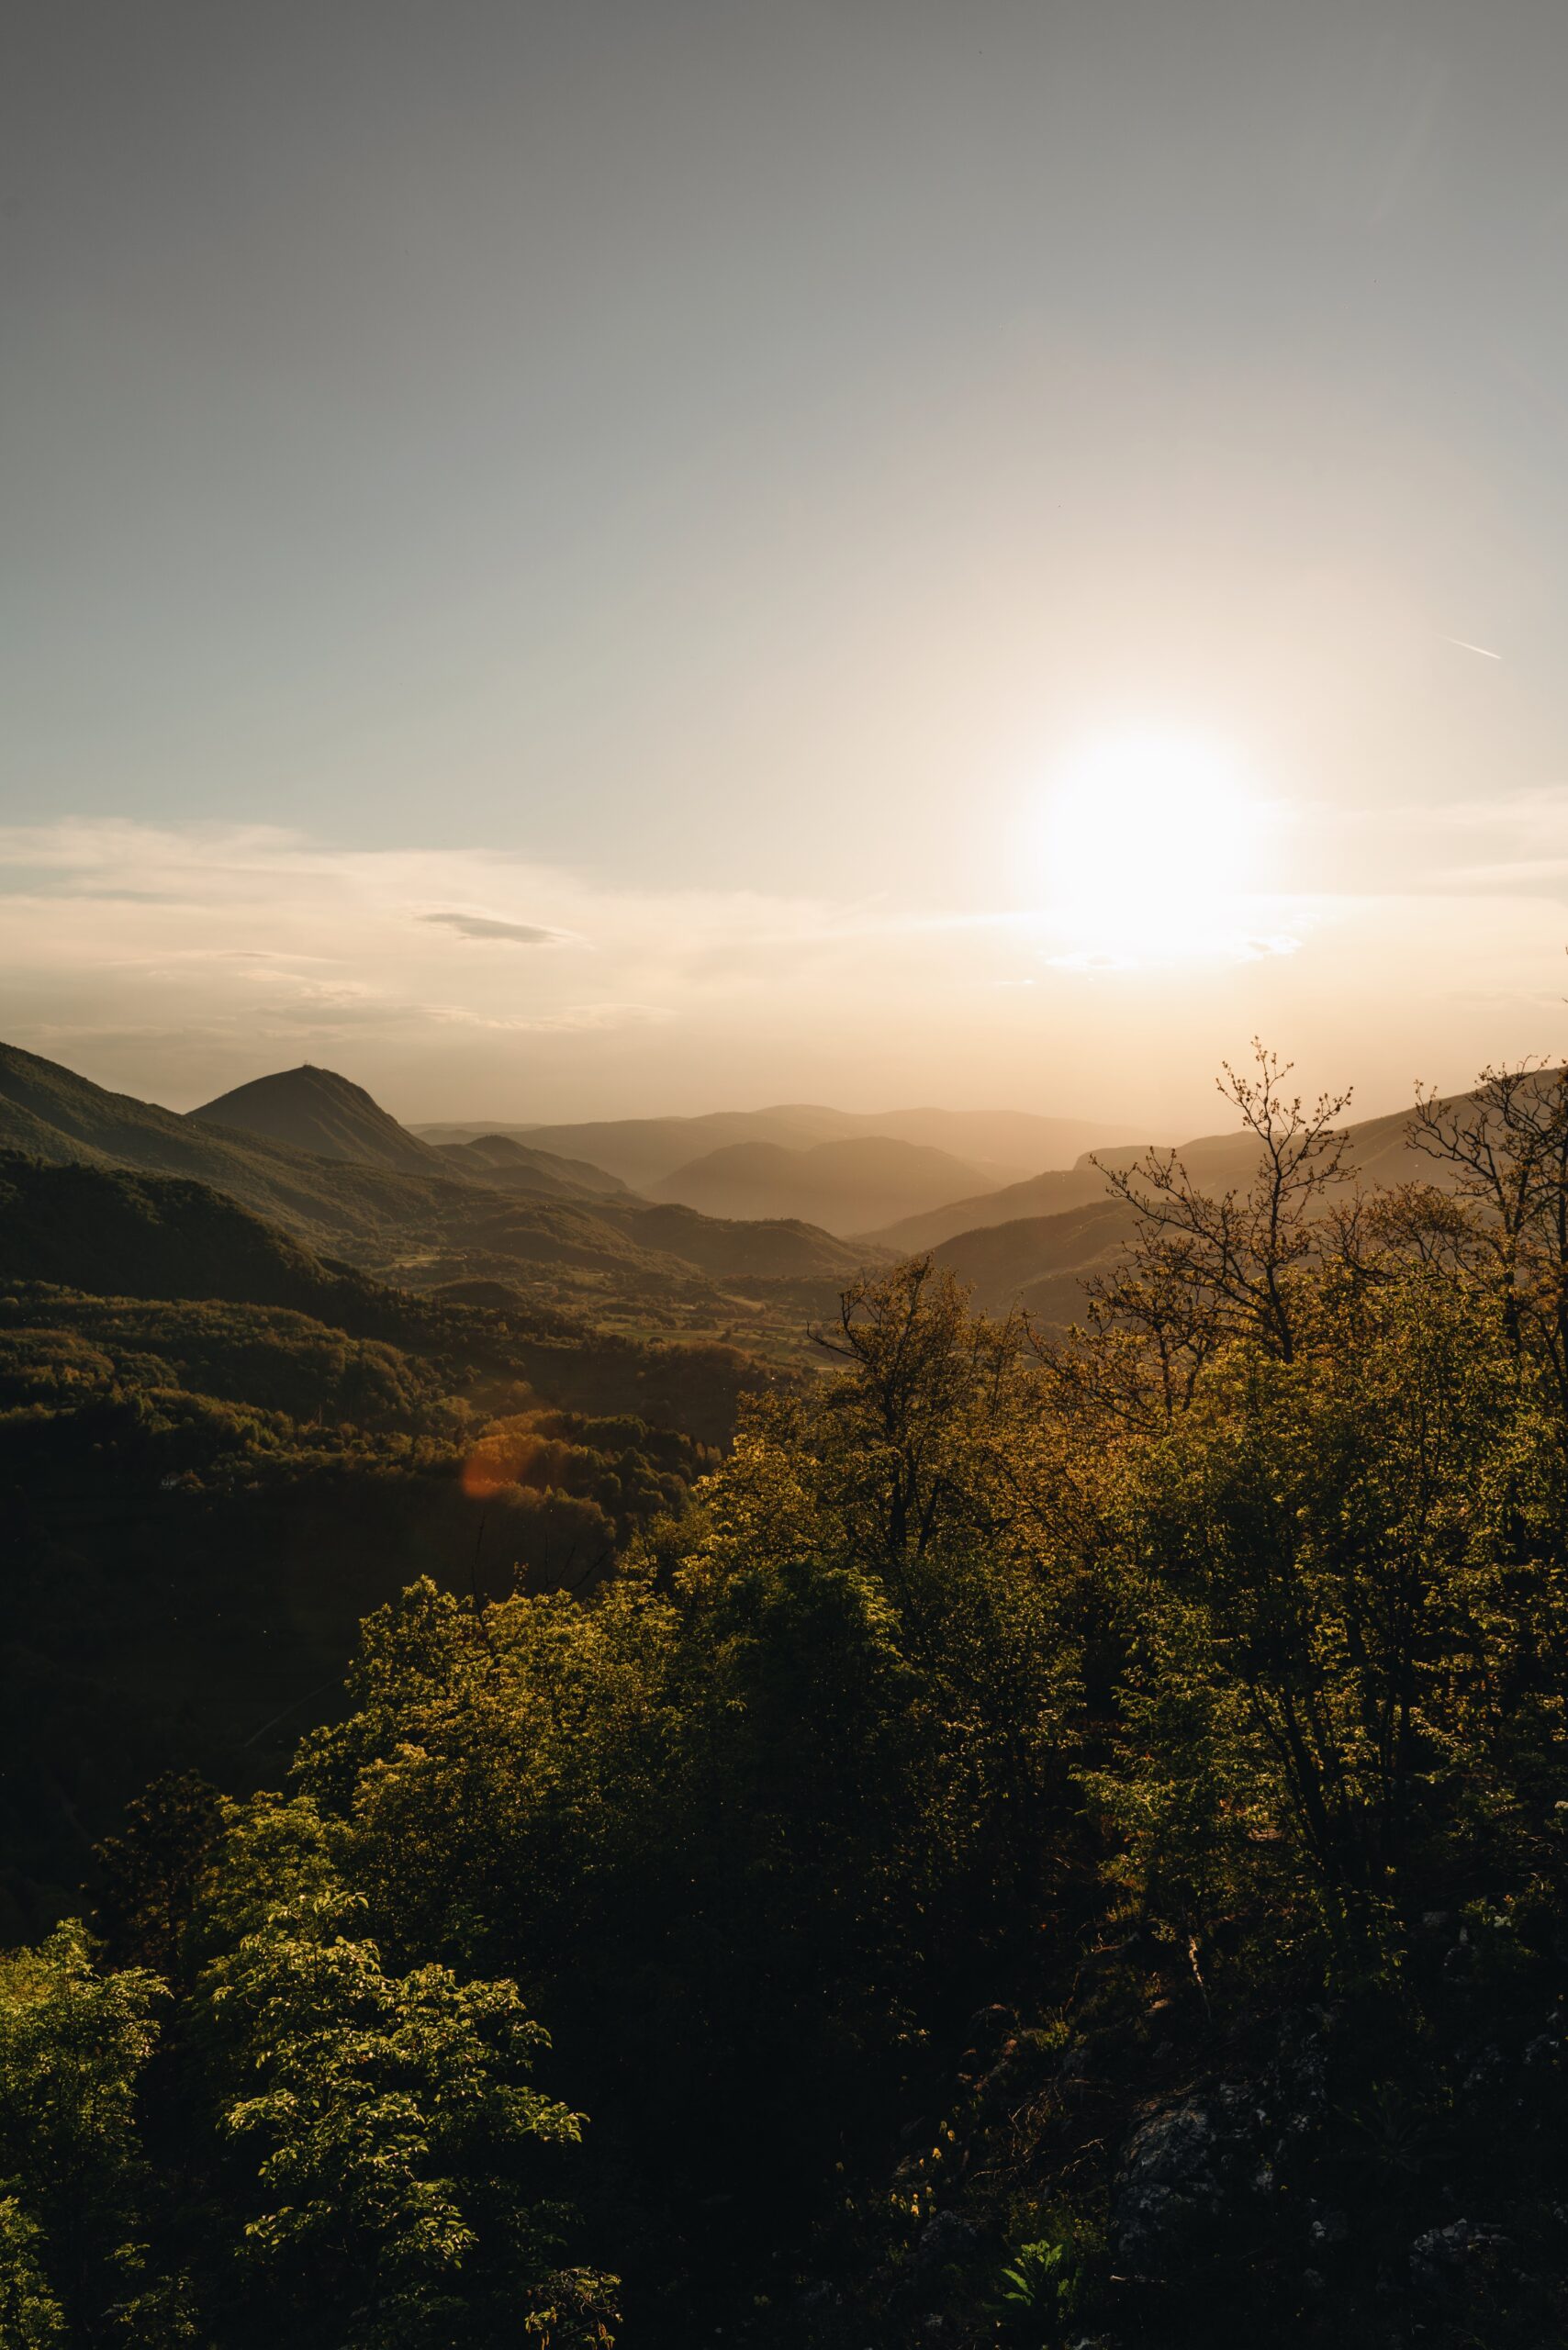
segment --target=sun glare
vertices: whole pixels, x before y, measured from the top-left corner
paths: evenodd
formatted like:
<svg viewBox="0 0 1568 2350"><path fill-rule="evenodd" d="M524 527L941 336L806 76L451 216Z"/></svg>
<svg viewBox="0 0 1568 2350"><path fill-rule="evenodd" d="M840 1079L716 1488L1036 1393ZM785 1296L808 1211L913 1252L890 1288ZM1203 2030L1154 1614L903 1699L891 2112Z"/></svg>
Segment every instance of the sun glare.
<svg viewBox="0 0 1568 2350"><path fill-rule="evenodd" d="M1137 733L1097 740L1071 758L1046 808L1046 892L1054 926L1062 934L1066 962L1125 966L1248 951L1243 902L1261 887L1259 862L1266 811L1249 792L1238 763L1214 744L1165 733Z"/></svg>

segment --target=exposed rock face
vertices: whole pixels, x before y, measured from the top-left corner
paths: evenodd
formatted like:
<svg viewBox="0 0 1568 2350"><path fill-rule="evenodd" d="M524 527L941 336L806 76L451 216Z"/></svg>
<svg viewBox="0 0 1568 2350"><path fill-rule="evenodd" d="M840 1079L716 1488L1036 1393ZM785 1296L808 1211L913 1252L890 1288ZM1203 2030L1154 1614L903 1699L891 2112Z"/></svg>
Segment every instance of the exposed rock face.
<svg viewBox="0 0 1568 2350"><path fill-rule="evenodd" d="M1171 2256L1218 2218L1224 2202L1219 2172L1220 2150L1213 2120L1205 2107L1193 2101L1156 2114L1137 2131L1128 2144L1115 2200L1115 2217L1123 2257L1135 2271L1159 2275Z"/></svg>
<svg viewBox="0 0 1568 2350"><path fill-rule="evenodd" d="M1432 2296L1484 2294L1490 2280L1509 2263L1510 2243L1504 2234L1462 2217L1450 2224L1426 2232L1412 2244L1409 2262L1411 2282L1417 2291Z"/></svg>
<svg viewBox="0 0 1568 2350"><path fill-rule="evenodd" d="M1114 2194L1113 2219L1121 2266L1133 2276L1160 2280L1199 2260L1226 2225L1239 2222L1255 2229L1261 2210L1274 2205L1280 2174L1320 2126L1327 2107L1326 2062L1320 2034L1311 2024L1286 2022L1276 2061L1261 2078L1220 2083L1148 2114L1126 2142ZM1325 2213L1310 2205L1316 2248L1340 2242L1349 2226L1342 2212Z"/></svg>

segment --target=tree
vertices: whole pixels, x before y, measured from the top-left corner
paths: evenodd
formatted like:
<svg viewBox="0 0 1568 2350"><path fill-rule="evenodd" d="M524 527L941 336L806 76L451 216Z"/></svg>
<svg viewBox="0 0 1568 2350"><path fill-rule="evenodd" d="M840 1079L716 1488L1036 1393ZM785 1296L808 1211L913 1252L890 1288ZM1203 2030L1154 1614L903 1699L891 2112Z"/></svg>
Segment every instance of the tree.
<svg viewBox="0 0 1568 2350"><path fill-rule="evenodd" d="M149 1967L168 1980L184 1973L185 1940L204 1870L218 1842L222 1809L217 1791L196 1774L169 1774L154 1781L127 1807L123 1831L95 1848L100 1883L97 1918L115 1955Z"/></svg>
<svg viewBox="0 0 1568 2350"><path fill-rule="evenodd" d="M1351 1097L1322 1095L1311 1105L1285 1090L1292 1068L1255 1040L1253 1075L1226 1066L1218 1088L1257 1145L1256 1170L1248 1185L1214 1195L1200 1188L1175 1151L1151 1151L1129 1169L1105 1169L1109 1191L1131 1212L1132 1226L1125 1259L1114 1271L1088 1279L1089 1328L1065 1347L1042 1347L1042 1357L1059 1382L1092 1407L1134 1425L1153 1427L1190 1404L1199 1374L1221 1346L1243 1338L1281 1361L1292 1361L1303 1341L1302 1315L1314 1292L1305 1276L1324 1253L1329 1204L1349 1181L1345 1162L1349 1138L1338 1123Z"/></svg>
<svg viewBox="0 0 1568 2350"><path fill-rule="evenodd" d="M103 1973L84 1925L73 1919L58 1927L37 1949L13 1952L0 1958L0 2188L13 2270L12 2297L40 2341L48 2341L49 2309L55 2301L73 2329L93 2337L114 2304L136 2288L142 2267L135 2242L149 2180L135 2117L139 2084L158 2036L156 2011L165 1995L163 1984L141 1968Z"/></svg>
<svg viewBox="0 0 1568 2350"><path fill-rule="evenodd" d="M1505 1329L1515 1356L1534 1358L1551 1381L1560 1418L1568 1428L1568 1069L1529 1062L1485 1069L1474 1092L1453 1102L1418 1096L1411 1131L1412 1144L1438 1164L1464 1213L1466 1257L1486 1273L1501 1304Z"/></svg>
<svg viewBox="0 0 1568 2350"><path fill-rule="evenodd" d="M1123 1818L1146 1838L1146 1864L1173 1883L1170 1804L1148 1791L1208 1776L1215 1802L1243 1834L1282 1833L1300 1859L1331 1936L1345 1953L1363 1952L1384 1913L1409 1900L1413 1870L1454 1827L1459 1789L1472 1811L1499 1793L1497 1766L1507 1708L1509 1527L1530 1441L1498 1324L1461 1290L1419 1270L1401 1284L1336 1301L1336 1336L1290 1362L1239 1341L1204 1370L1187 1413L1127 1464L1128 1605L1136 1619ZM1190 1817L1192 1848L1210 1873L1218 1829L1214 1815Z"/></svg>
<svg viewBox="0 0 1568 2350"><path fill-rule="evenodd" d="M67 2340L64 2315L49 2284L40 2263L41 2232L14 2195L0 2196L0 2344L6 2350L54 2350Z"/></svg>
<svg viewBox="0 0 1568 2350"><path fill-rule="evenodd" d="M529 2085L528 2072L549 2041L510 1981L465 1982L438 1964L393 1974L362 1930L364 1903L337 1878L322 1827L307 1798L282 1806L265 1799L234 1820L229 1915L249 1927L210 1964L204 1989L230 2085L221 2096L221 2128L252 2162L241 2253L260 2290L264 2339L286 2328L295 2341L331 2350L442 2350L456 2338L478 2350L528 2333L560 2345L610 2343L614 2280L558 2266L553 2210L541 2190L540 2149L577 2143L583 2118Z"/></svg>

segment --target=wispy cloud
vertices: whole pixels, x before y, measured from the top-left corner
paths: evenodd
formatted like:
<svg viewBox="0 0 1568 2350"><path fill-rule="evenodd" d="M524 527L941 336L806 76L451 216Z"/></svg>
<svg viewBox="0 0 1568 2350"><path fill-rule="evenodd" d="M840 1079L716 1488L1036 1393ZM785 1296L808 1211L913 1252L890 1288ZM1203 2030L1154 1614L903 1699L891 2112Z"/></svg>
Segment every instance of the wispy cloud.
<svg viewBox="0 0 1568 2350"><path fill-rule="evenodd" d="M483 941L499 941L526 946L555 946L572 943L571 934L564 931L459 911L429 912L419 918L427 923L449 928L464 937Z"/></svg>

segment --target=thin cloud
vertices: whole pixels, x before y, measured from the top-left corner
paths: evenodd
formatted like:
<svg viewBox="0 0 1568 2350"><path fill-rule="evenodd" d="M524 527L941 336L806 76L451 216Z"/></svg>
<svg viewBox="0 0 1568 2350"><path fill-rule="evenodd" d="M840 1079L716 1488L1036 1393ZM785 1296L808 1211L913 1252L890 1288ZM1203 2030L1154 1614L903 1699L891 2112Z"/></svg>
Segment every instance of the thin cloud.
<svg viewBox="0 0 1568 2350"><path fill-rule="evenodd" d="M525 946L554 946L576 943L574 933L544 926L515 923L498 918L454 911L429 912L419 918L429 923L444 926L465 937L485 941L496 940Z"/></svg>

